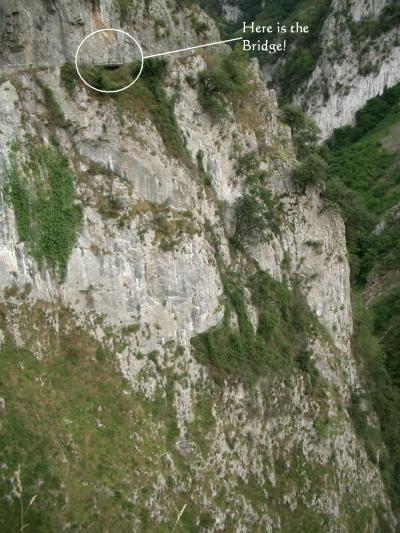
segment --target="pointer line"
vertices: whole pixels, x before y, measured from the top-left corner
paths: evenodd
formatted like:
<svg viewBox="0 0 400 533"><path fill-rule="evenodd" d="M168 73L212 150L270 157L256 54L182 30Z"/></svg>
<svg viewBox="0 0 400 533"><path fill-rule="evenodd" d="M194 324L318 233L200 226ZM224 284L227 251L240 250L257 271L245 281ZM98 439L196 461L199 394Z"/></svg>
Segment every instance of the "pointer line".
<svg viewBox="0 0 400 533"><path fill-rule="evenodd" d="M186 48L174 50L172 51L154 54L152 55L144 56L143 59L147 59L166 55L173 54L181 52L188 51L201 48L213 46L230 42L241 40L244 38L242 37L238 37L240 38L236 38L215 42Z"/></svg>
<svg viewBox="0 0 400 533"><path fill-rule="evenodd" d="M238 38L236 38L220 41L210 43L176 50L144 56L143 55L143 60L156 57L173 54L186 51L218 45L235 41L243 40L243 36ZM36 68L45 67L52 67L61 66L61 64L52 64L48 63L39 64L28 63L24 64L6 64L0 65L0 68L15 67L38 67Z"/></svg>

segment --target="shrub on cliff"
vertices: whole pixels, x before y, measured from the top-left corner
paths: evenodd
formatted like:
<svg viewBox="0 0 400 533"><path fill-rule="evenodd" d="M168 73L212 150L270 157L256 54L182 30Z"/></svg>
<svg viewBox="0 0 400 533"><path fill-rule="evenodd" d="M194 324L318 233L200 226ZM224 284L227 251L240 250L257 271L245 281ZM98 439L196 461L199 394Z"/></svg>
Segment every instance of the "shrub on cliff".
<svg viewBox="0 0 400 533"><path fill-rule="evenodd" d="M66 89L68 93L72 96L74 92L76 84L77 75L75 67L72 63L67 62L61 67L60 74L60 81L62 86Z"/></svg>
<svg viewBox="0 0 400 533"><path fill-rule="evenodd" d="M316 153L310 153L300 165L293 170L292 175L292 179L296 186L302 189L303 194L308 185L312 185L317 186L321 185L325 182L328 166L328 164Z"/></svg>
<svg viewBox="0 0 400 533"><path fill-rule="evenodd" d="M220 118L226 115L226 105L229 103L234 106L238 106L249 91L248 59L240 50L236 49L231 52L220 57L204 71L200 72L198 77L199 87L199 101L204 110L215 118Z"/></svg>
<svg viewBox="0 0 400 533"><path fill-rule="evenodd" d="M243 195L237 199L234 205L234 229L231 241L235 247L239 247L247 243L253 243L261 242L266 239L268 232L278 233L280 224L280 214L279 209L271 194L267 189L265 183L267 175L264 171L259 168L259 164L254 153L244 155L239 161L237 172L244 180L244 186Z"/></svg>
<svg viewBox="0 0 400 533"><path fill-rule="evenodd" d="M65 275L69 256L74 246L81 223L82 216L80 207L75 204L74 183L74 175L69 167L68 160L55 144L47 146L31 140L26 146L14 146L10 156L10 162L7 172L7 181L5 189L7 200L14 210L17 228L20 239L25 242L31 254L41 267L45 265L54 268L62 280Z"/></svg>
<svg viewBox="0 0 400 533"><path fill-rule="evenodd" d="M302 159L312 152L316 150L317 145L320 135L320 131L314 120L306 115L299 107L292 105L286 105L283 109L283 116L285 121L290 127L292 132L293 140L295 144L298 158Z"/></svg>

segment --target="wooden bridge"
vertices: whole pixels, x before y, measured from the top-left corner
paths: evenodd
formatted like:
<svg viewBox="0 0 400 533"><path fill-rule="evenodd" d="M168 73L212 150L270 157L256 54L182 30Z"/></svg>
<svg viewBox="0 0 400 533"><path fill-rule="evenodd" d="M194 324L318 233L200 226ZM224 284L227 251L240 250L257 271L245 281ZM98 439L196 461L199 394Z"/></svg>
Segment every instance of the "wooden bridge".
<svg viewBox="0 0 400 533"><path fill-rule="evenodd" d="M96 66L102 66L108 68L117 68L124 65L125 63L125 59L123 58L108 58L106 59L93 59L93 65Z"/></svg>

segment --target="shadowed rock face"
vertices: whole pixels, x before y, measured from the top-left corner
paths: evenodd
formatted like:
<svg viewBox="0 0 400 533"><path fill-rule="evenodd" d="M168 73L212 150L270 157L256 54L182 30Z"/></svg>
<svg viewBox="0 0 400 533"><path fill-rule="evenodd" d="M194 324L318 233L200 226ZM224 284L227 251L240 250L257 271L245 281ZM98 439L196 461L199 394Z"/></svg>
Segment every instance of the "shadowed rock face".
<svg viewBox="0 0 400 533"><path fill-rule="evenodd" d="M169 61L164 90L174 98L176 119L193 162L200 151L212 186L205 186L195 166L170 155L151 116L131 113L135 102L100 98L79 84L70 95L61 84L59 66L74 53L75 43L99 27L120 25L120 14L111 1L101 1L94 11L89 2L18 2L12 10L4 6L1 30L3 39L2 62L45 62L54 66L36 71L36 78L27 70L11 69L10 79L0 81L0 175L4 183L11 142L29 137L46 146L55 135L74 172L76 200L82 206L83 222L62 284L51 268L39 266L31 256L28 243L21 242L14 212L2 196L0 227L0 288L6 328L17 346L25 346L44 363L53 356L52 334L74 335L72 324L82 326L88 338L110 351L126 381L122 394L131 398L129 417L141 422L131 435L127 454L146 457L133 472L126 471L117 490L129 501L147 510L156 525L170 524L176 514L176 498L190 494L194 531L272 531L290 528L287 510L300 513L303 531L307 531L317 510L327 531L351 531L354 510L370 509L367 527L377 531L380 515L395 523L378 467L370 461L362 443L358 440L346 409L351 392L360 382L350 348L352 329L348 265L343 222L335 212L325 208L317 189L310 187L300 196L288 176L296 161L289 128L281 122L274 92L265 89L257 64L253 63L251 89L246 101L252 112L251 119L228 107L228 118L218 123L203 111L191 79L208 66L201 54ZM328 333L318 330L305 341L325 386L320 396L311 392L309 380L301 372L286 378L272 369L254 377L250 386L226 375L214 380L212 367L198 363L190 339L224 322L223 274L233 269L243 281L246 311L255 330L261 319L248 294L246 269L255 265L276 279L298 284L309 305ZM268 175L267 186L277 203L282 202L282 222L279 235L269 234L267 241L235 253L229 246L229 218L236 200L243 192L243 178L237 173L239 157L255 150ZM123 27L137 34L148 53L200 42L190 23L192 12L180 9L175 12L161 2L151 2L149 15L141 2ZM49 88L68 124L58 128L52 121L41 85ZM145 530L139 512L118 514L118 530ZM155 29L146 22L162 15L172 31L156 40ZM58 527L64 527L71 512L66 487ZM101 477L92 493L101 489L109 498L111 480ZM199 11L196 19L205 20L211 29L201 40L217 37L212 23ZM159 400L168 404L167 410L145 411L152 403L160 409ZM117 421L123 401L109 407ZM71 323L60 319L60 308L69 310ZM99 413L96 430L105 429ZM149 493L142 490L143 482L152 487ZM239 317L231 319L233 329L239 324ZM37 319L38 306L46 311ZM203 515L211 516L207 526Z"/></svg>

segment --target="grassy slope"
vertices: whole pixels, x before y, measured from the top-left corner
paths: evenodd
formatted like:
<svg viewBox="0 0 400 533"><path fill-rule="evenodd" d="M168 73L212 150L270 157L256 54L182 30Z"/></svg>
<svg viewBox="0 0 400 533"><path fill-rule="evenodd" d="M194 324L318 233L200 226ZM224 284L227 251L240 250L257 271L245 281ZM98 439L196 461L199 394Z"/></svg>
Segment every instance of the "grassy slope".
<svg viewBox="0 0 400 533"><path fill-rule="evenodd" d="M22 488L22 500L25 510L32 496L38 496L26 515L25 523L29 523L28 531L61 531L67 522L75 530L78 526L96 531L132 531L132 516L136 516L143 532L151 524L153 531L168 532L187 495L176 493L170 505L170 515L158 525L150 517L147 509L149 497L153 496L159 473L173 485L186 478L189 466L184 464L175 479L168 462L163 463L162 456L168 452L174 459L177 453L172 444L177 435L175 412L171 405L171 382L167 381L165 397L157 396L151 403L135 395L117 370L115 358L91 340L83 330L73 327L69 313L61 313L60 320L73 328L67 333L58 335L50 330L43 330L51 355L41 360L35 359L29 349L17 348L8 337L1 351L0 364L0 390L6 406L0 417L0 461L2 465L0 489L0 529L4 532L16 531L20 523L20 499L14 498L10 504L4 497L13 490L12 473L19 468ZM43 328L45 317L37 310L31 315L36 327ZM190 528L191 507L181 523Z"/></svg>
<svg viewBox="0 0 400 533"><path fill-rule="evenodd" d="M149 531L169 533L180 510L187 504L176 532L205 531L216 522L212 513L230 506L232 513L226 524L226 531L234 531L236 523L234 498L246 497L257 513L264 512L267 492L269 513L280 521L285 531L319 531L330 525L344 525L363 531L378 509L362 508L353 513L348 497L341 498L339 519L318 512L309 504L313 499L336 489L337 479L334 466L305 457L302 446L281 446L281 427L273 428L275 482L262 483L251 474L245 479L231 471L224 475L222 463L216 468L213 442L217 428L212 410L219 407L225 388L197 388L197 401L193 405L195 417L187 428L187 437L192 450L182 455L175 446L178 430L174 405L174 385L184 385L185 375L173 375L169 369L159 369L166 381L151 402L133 391L118 371L114 356L91 339L85 331L75 326L72 316L65 310L49 310L57 313L61 329L58 333L46 324L47 309L38 303L32 311L24 307L23 294L13 294L7 304L8 311L13 308L17 297L22 307L22 323L26 323L28 311L32 335L25 348L17 348L7 333L0 355L0 395L6 405L0 411L0 530L5 533L17 531L21 524L21 500L26 514L23 523L28 531L43 532L62 531L67 523L72 531ZM292 388L290 378L286 378L286 394L282 389L282 377L274 382L275 369L266 373L269 384L265 390L265 400L270 399L271 390L281 390L272 404L268 402L268 414L273 418L290 412ZM336 421L328 418L323 388L317 386L318 376L311 374L310 392L320 407L315 414L314 426L320 440L335 430ZM224 455L240 463L240 456L249 436L238 431L230 419L221 417L229 449ZM301 489L301 497L295 510L288 514L282 495ZM38 360L31 354L32 342L38 338L49 354ZM312 366L303 358L294 372L311 372ZM258 447L257 453L268 470L271 456ZM259 525L241 515L250 532L259 533ZM243 415L249 420L262 414L249 405ZM171 345L166 356L170 362L182 354ZM6 307L0 307L0 325L3 332L8 332L4 319ZM158 505L164 511L159 520L149 509ZM298 436L295 425L285 428L295 442ZM20 488L15 474L18 470L20 474ZM204 505L204 494L211 503ZM35 502L28 508L29 503L35 495ZM234 488L226 489L226 481ZM291 320L300 320L296 314Z"/></svg>

